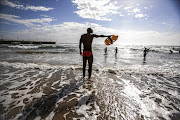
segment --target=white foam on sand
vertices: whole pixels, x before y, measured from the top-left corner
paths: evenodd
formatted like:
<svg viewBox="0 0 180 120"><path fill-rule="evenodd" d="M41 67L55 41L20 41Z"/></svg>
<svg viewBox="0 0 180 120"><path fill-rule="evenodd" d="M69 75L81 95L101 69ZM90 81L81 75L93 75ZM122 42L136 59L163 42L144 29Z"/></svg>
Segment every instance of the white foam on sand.
<svg viewBox="0 0 180 120"><path fill-rule="evenodd" d="M88 97L92 95L95 90L94 95L101 98L98 93L104 92L102 98L107 106L105 114L113 118L121 118L128 119L133 118L135 113L131 111L136 110L140 115L144 115L146 119L157 119L157 114L161 114L164 118L169 119L168 115L177 112L176 110L167 111L161 107L160 108L154 100L148 97L161 98L162 102L161 104L171 104L166 99L156 94L143 98L139 96L152 92L149 90L142 90L137 87L130 79L141 81L137 76L148 76L150 80L154 80L157 82L162 82L152 75L146 75L149 74L162 74L168 76L175 76L179 75L178 68L179 66L174 68L170 70L164 66L156 68L153 66L147 66L134 65L130 66L123 66L119 68L104 68L93 71L93 75L94 79L92 79L90 90L86 87L80 86L77 90L72 92L67 90L63 91L65 96L64 96L57 101L54 108L58 107L59 103L63 102L67 95L74 95L75 93L76 97L68 100L70 101L76 98L80 104L74 111L79 115L83 115L82 119L88 120L97 119L101 111L96 100L92 103L86 103ZM17 98L14 98L15 104L14 108L20 106L26 107L23 101L26 97L30 103L34 98L41 98L44 94L42 90L42 87L47 87L47 83L42 86L39 92L37 93L28 94L36 85L37 82L41 81L41 78L43 75L43 80L47 80L51 78L58 70L68 70L66 69L74 70L80 67L74 66L62 66L45 64L29 63L20 63L0 62L0 65L5 65L3 66L18 68L18 70L13 72L8 72L7 74L3 74L10 76L0 83L0 85L4 85L7 81L11 81L11 86L8 88L11 90L2 90L0 93L2 96L0 99L7 109L12 101L11 94L18 93ZM63 87L63 85L67 85L71 84L71 78L67 79L68 77L66 73L62 72L59 80L52 83L51 87L58 83L59 83L59 87ZM23 86L27 89L21 90L15 89L28 82L32 83L27 86ZM173 90L167 90L168 93L174 96L179 96L177 91L173 92ZM52 119L55 114L53 110L48 116L45 120ZM165 79L164 81L174 86L175 87L179 87L173 82L169 81ZM26 75L32 72L36 73L31 76L27 77ZM77 74L74 80L79 80L79 74ZM61 88L59 88L57 93L57 95L61 93ZM18 114L14 119L19 119L17 118L23 114ZM22 78L24 80L18 81L14 79ZM125 76L125 74L128 74L125 79L121 76ZM132 107L134 107L133 110L127 110ZM35 119L41 119L38 115ZM86 82L83 84L87 85L90 84ZM127 101L127 104L120 104ZM68 113L64 114L65 119ZM129 74L137 75L134 77ZM167 89L162 88L163 91ZM86 97L87 95L87 99L82 99ZM28 71L25 71L27 67ZM33 79L37 77L41 77L39 78ZM74 118L75 120L80 118ZM126 114L123 113L125 110ZM82 104L80 101L82 100ZM170 66L173 67L174 65ZM121 117L118 116L121 115Z"/></svg>
<svg viewBox="0 0 180 120"><path fill-rule="evenodd" d="M154 90L157 91L152 93L154 94L150 94L151 93L149 92L149 97L145 99L142 100L145 101L147 105L149 104L149 108L148 106L149 111L151 111L151 113L153 113L157 115L162 115L165 119L170 120L169 115L171 115L173 113L178 113L178 111L174 108L171 106L172 101L170 100L169 100L168 96L175 100L175 99L179 99L180 97L180 95L176 89L173 89L176 88L180 88L178 87L176 82L173 82L169 80L162 77L160 78L163 79L164 84L162 85L157 82L162 82L162 81L159 81L161 80L154 76L149 75L151 76L147 76L151 82L152 81L154 82L148 84L151 85L156 84L154 85L158 87ZM153 103L157 105L154 105L154 109L150 109L152 108L150 104L149 103L152 103L155 102ZM175 102L176 103L174 103L176 107L180 106ZM171 108L171 110L167 110L167 107ZM167 86L171 86L175 87L173 88L172 88ZM158 93L159 90L162 93ZM154 98L155 100L153 100ZM154 101L156 100L156 102ZM158 101L159 99L159 103Z"/></svg>
<svg viewBox="0 0 180 120"><path fill-rule="evenodd" d="M140 112L141 114L146 116L149 117L150 117L150 112L148 110L147 106L145 106L145 104L141 101L140 94L142 94L142 92L132 84L131 85L130 81L126 80L121 78L121 79L125 84L123 92L126 94L124 95L126 95L130 98L136 101L136 102L140 107L141 112L140 110ZM152 107L155 105L150 106Z"/></svg>
<svg viewBox="0 0 180 120"><path fill-rule="evenodd" d="M171 105L172 101L169 99L167 98L169 97L173 98L175 101L174 97L178 99L179 93L174 89L169 86L171 86L175 88L178 88L176 81L173 82L169 80L165 77L162 76L164 75L160 75L156 74L158 75L146 75L142 76L138 75L132 75L130 76L134 79L130 80L126 79L121 79L123 78L119 77L125 84L124 92L129 98L134 100L140 107L140 113L145 116L145 119L157 119L158 117L162 117L167 120L168 120L172 119L168 116L171 115L173 114L171 113L178 113L178 111L174 108ZM175 103L174 103L177 107L180 106ZM143 82L145 82L144 86L143 83Z"/></svg>
<svg viewBox="0 0 180 120"><path fill-rule="evenodd" d="M45 119L46 120L52 120L55 114L53 110Z"/></svg>
<svg viewBox="0 0 180 120"><path fill-rule="evenodd" d="M171 64L165 64L161 66L151 65L134 65L128 66L130 65L124 65L116 67L102 67L97 69L96 67L93 67L94 70L99 70L97 71L103 72L101 71L108 72L109 70L111 71L125 73L134 74L163 74L163 75L171 77L172 76L179 76L180 70L180 64L178 63L174 64L175 63ZM74 70L77 69L82 68L82 66L76 65L52 65L44 63L29 63L11 62L2 61L1 60L0 65L9 66L11 66L17 68L30 68L46 70L49 69L65 69L63 70L70 69Z"/></svg>
<svg viewBox="0 0 180 120"><path fill-rule="evenodd" d="M12 102L12 100L11 95L14 94L18 93L18 96L15 96L17 97L19 96L20 97L15 99L18 101L21 101L14 107L23 106L24 106L24 104L22 100L25 98L27 98L31 99L32 96L36 98L39 98L44 94L41 92L34 94L31 95L27 94L29 91L31 86L23 86L27 88L24 90L18 90L17 88L28 82L36 82L30 79L40 74L38 73L30 78L29 77L25 78L22 76L25 76L28 72L32 72L31 71L25 72L21 72L19 71L23 71L21 70L15 72L9 73L9 77L4 79L4 81L2 81L2 85L3 84L10 82L11 86L8 87L8 90L3 90L0 92L1 94L2 95L0 100L3 101L4 101L4 106L8 108L10 103ZM24 80L19 81L15 80L12 79L22 79ZM16 74L17 74L15 78L12 76ZM21 73L20 75L19 72Z"/></svg>
<svg viewBox="0 0 180 120"><path fill-rule="evenodd" d="M42 98L43 94L44 95L43 91L39 91L32 93L28 93L31 91L35 88L37 83L35 82L39 82L41 79L42 78L37 76L44 76L46 71L34 69L25 69L21 65L25 65L23 63L18 65L18 69L17 70L17 66L13 66L14 64L15 63L9 64L7 63L9 62L3 62L3 63L6 67L9 66L16 68L11 72L9 71L11 70L2 73L1 75L4 76L9 76L4 78L4 79L1 83L1 85L6 85L6 84L10 85L6 88L8 89L1 90L0 95L1 95L0 100L3 105L5 111L9 112L13 109L16 108L21 107L22 111L24 109L26 105L24 102L25 98L27 102L30 103L35 99ZM15 120L22 116L22 113L20 113L13 117L15 118L10 118L13 120ZM47 78L47 79L51 77L52 74L50 74ZM5 114L2 114L0 115L5 116ZM12 107L10 110L9 107ZM30 67L25 66L28 68ZM18 88L23 88L21 89ZM23 117L25 117L24 115ZM35 79L36 78L38 79ZM28 83L30 84L27 84ZM37 118L38 120L38 117Z"/></svg>
<svg viewBox="0 0 180 120"><path fill-rule="evenodd" d="M180 64L178 63L174 64L175 63L171 64L166 64L161 66L153 65L125 65L113 67L114 66L110 67L102 67L97 69L96 67L95 70L98 70L100 72L109 72L113 73L112 72L116 73L118 72L124 74L138 74L142 75L151 74L163 74L164 76L171 77L179 76L180 71L179 67L180 69Z"/></svg>
<svg viewBox="0 0 180 120"><path fill-rule="evenodd" d="M171 101L167 101L169 100L165 97L166 93L165 93L164 97L159 94L161 93L154 93L153 91L157 89L157 88L163 91L167 92L176 98L178 98L179 94L177 90L174 89L175 92L173 92L173 89L167 89L165 83L167 83L177 88L179 88L176 81L171 81L167 78L169 78L180 75L177 71L168 70L168 68L165 69L161 68L154 68L151 66L146 66L141 68L140 66L135 66L125 67L119 68L120 69L114 68L108 68L98 69L96 73L94 73L97 78L96 82L95 82L98 86L97 88L102 95L98 96L100 97L100 101L104 102L105 106L104 110L107 116L111 116L117 119L123 118L126 119L135 119L135 113L137 112L146 120L157 119L160 117L170 120L170 119L169 115L173 115L171 114L179 112L170 106L172 105L168 105L173 102ZM173 110L169 110L164 106L166 106L172 109ZM158 77L162 76L162 79L158 78ZM145 86L140 86L142 85L143 82ZM117 108L117 112L116 110L116 106L119 105ZM125 114L123 110L123 108L126 112ZM115 75L116 77L110 78ZM122 108L118 107L122 105ZM167 72L171 71L171 73ZM153 87L150 86L153 85ZM125 109L123 107L124 105ZM119 117L116 116L119 115ZM158 71L161 70L163 71ZM122 100L125 99L124 101Z"/></svg>
<svg viewBox="0 0 180 120"><path fill-rule="evenodd" d="M80 114L84 115L85 118L89 118L89 116L86 111L90 109L92 107L85 105L81 105L77 111L76 109L76 113L80 115L82 115Z"/></svg>

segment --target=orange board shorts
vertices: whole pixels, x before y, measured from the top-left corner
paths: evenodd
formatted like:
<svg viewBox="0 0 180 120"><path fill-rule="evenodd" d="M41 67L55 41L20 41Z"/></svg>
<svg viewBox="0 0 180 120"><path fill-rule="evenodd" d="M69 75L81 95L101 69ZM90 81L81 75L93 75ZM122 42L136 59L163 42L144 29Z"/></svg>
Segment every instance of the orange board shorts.
<svg viewBox="0 0 180 120"><path fill-rule="evenodd" d="M89 57L93 55L92 51L83 51L83 56L85 57Z"/></svg>

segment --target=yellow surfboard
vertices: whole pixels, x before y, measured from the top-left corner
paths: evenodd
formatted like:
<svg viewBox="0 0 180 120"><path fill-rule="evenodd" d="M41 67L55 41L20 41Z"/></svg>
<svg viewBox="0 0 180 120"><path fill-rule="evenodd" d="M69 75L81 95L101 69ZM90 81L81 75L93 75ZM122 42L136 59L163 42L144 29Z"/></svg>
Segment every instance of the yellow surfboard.
<svg viewBox="0 0 180 120"><path fill-rule="evenodd" d="M114 43L118 38L118 35L112 35L110 39L108 38L107 37L105 41L104 41L106 45L110 45Z"/></svg>

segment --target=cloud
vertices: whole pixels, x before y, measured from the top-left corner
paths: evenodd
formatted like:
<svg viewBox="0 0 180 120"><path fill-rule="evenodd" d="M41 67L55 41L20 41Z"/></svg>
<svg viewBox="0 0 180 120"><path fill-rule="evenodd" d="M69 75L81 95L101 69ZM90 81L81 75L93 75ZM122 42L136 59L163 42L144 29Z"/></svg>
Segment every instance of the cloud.
<svg viewBox="0 0 180 120"><path fill-rule="evenodd" d="M164 22L162 23L165 27L166 26L170 28L173 28L175 25L171 22L167 21L169 22Z"/></svg>
<svg viewBox="0 0 180 120"><path fill-rule="evenodd" d="M0 2L1 4L6 5L10 7L19 9L26 10L39 11L47 11L55 9L53 8L49 8L41 6L27 6L15 4L7 0L1 0Z"/></svg>
<svg viewBox="0 0 180 120"><path fill-rule="evenodd" d="M125 10L127 11L127 15L130 16L134 16L136 18L140 18L147 17L144 19L149 19L147 18L148 16L148 15L141 13L141 10L137 8L134 8L134 9L131 7L125 7L126 9ZM137 15L137 13L138 13L138 14Z"/></svg>
<svg viewBox="0 0 180 120"><path fill-rule="evenodd" d="M147 10L152 8L153 6L152 5L148 7L145 6L144 9Z"/></svg>
<svg viewBox="0 0 180 120"><path fill-rule="evenodd" d="M131 8L132 8L132 6L128 6L123 8L125 9L123 10L127 10Z"/></svg>
<svg viewBox="0 0 180 120"><path fill-rule="evenodd" d="M124 42L119 44L128 44L133 45L131 44L140 45L178 45L179 43L180 34L178 33L163 32L151 31L135 31L131 30L133 31L122 31L119 36L121 39L121 43L122 41Z"/></svg>
<svg viewBox="0 0 180 120"><path fill-rule="evenodd" d="M123 6L124 11L123 14L128 16L131 17L135 17L137 19L142 18L146 20L149 18L148 11L149 10L153 7L152 6L146 7L147 6L143 6L143 4L139 3L136 2L138 1L124 1L121 3Z"/></svg>
<svg viewBox="0 0 180 120"><path fill-rule="evenodd" d="M38 11L47 11L55 9L53 8L48 8L41 6L36 6L38 7L32 6L27 6L23 9L27 10Z"/></svg>
<svg viewBox="0 0 180 120"><path fill-rule="evenodd" d="M12 25L16 25L18 24L14 24L7 22L0 22L2 24Z"/></svg>
<svg viewBox="0 0 180 120"><path fill-rule="evenodd" d="M94 23L90 23L86 22L87 23L67 22L63 22L65 23L54 25L45 25L41 27L35 27L25 30L16 32L14 36L18 35L21 39L27 40L31 39L32 40L36 40L38 36L39 41L40 40L45 40L43 39L57 41L57 43L78 43L81 35L85 33L86 33L88 27L90 27L94 30L94 34L112 35L111 34L119 35L119 39L120 40L116 41L115 45L119 44L124 45L129 45L127 44L134 45L132 44L143 45L149 45L147 44L156 45L175 45L179 44L180 33L176 33L163 32L151 31L139 31L131 30L131 31L115 29L104 27L98 24ZM104 44L104 42L105 38L95 38L93 43L97 43Z"/></svg>
<svg viewBox="0 0 180 120"><path fill-rule="evenodd" d="M147 20L149 16L147 14L145 9L150 9L150 7L142 7L140 10L140 4L130 4L129 2L125 1L118 2L113 0L72 0L72 2L76 5L78 10L74 12L77 14L81 17L84 18L94 19L97 20L112 21L111 15L118 15L122 17L123 16L132 16L136 18L143 18ZM126 4L128 3L129 5Z"/></svg>
<svg viewBox="0 0 180 120"><path fill-rule="evenodd" d="M123 15L120 11L119 16L124 16L124 13Z"/></svg>
<svg viewBox="0 0 180 120"><path fill-rule="evenodd" d="M144 7L144 9L148 9L148 7Z"/></svg>
<svg viewBox="0 0 180 120"><path fill-rule="evenodd" d="M62 43L78 43L81 35L86 32L88 27L94 28L92 29L97 32L95 28L100 27L100 25L93 23L86 23L68 22L63 22L62 24L52 25L45 25L41 27L34 27L30 29L25 30L16 32L16 35L20 36L21 38L27 40L27 39L36 40L38 36L39 41L40 40L44 40L44 37L47 40L53 40Z"/></svg>
<svg viewBox="0 0 180 120"><path fill-rule="evenodd" d="M18 5L11 2L7 0L1 0L0 2L1 4L9 6L13 8L22 9L23 7L23 5Z"/></svg>
<svg viewBox="0 0 180 120"><path fill-rule="evenodd" d="M108 17L115 14L118 14L119 13L118 10L120 7L121 6L116 6L117 2L110 2L110 0L72 0L73 3L77 5L77 9L79 10L74 12L77 13L80 17L85 18L93 19L98 20L100 20L111 21L112 19Z"/></svg>
<svg viewBox="0 0 180 120"><path fill-rule="evenodd" d="M50 16L44 15L41 14L40 16L44 17L48 17Z"/></svg>
<svg viewBox="0 0 180 120"><path fill-rule="evenodd" d="M36 26L38 23L40 27L41 25L39 24L44 24L49 23L54 20L52 18L48 18L36 19L20 19L20 17L18 16L8 14L4 14L0 13L0 18L2 19L16 23L23 24L28 27Z"/></svg>
<svg viewBox="0 0 180 120"><path fill-rule="evenodd" d="M137 8L133 9L134 14L135 13L138 12L140 12L140 9Z"/></svg>
<svg viewBox="0 0 180 120"><path fill-rule="evenodd" d="M138 18L142 18L146 16L145 14L136 14L135 17Z"/></svg>

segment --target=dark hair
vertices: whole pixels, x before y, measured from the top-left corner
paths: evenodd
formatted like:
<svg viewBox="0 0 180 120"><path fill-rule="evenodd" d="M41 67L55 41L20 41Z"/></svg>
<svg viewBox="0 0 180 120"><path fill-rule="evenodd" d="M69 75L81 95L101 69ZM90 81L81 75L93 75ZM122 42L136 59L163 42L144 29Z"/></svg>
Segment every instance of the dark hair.
<svg viewBox="0 0 180 120"><path fill-rule="evenodd" d="M93 30L90 28L88 28L87 31L89 33L93 33Z"/></svg>

